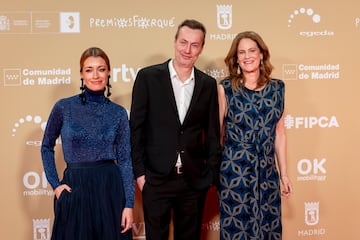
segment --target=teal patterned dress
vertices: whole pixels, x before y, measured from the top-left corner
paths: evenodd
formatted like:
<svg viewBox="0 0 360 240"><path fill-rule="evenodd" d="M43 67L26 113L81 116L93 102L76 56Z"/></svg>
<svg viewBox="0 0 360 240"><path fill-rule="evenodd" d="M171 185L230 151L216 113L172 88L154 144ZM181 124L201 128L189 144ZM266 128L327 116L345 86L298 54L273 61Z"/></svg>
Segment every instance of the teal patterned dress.
<svg viewBox="0 0 360 240"><path fill-rule="evenodd" d="M226 138L222 157L219 188L221 237L222 240L270 240L281 239L282 235L281 212L281 200L279 174L276 167L275 152L275 144L276 126L284 111L284 82L273 78L262 90L254 91L241 86L240 92L232 89L230 79L224 79L220 84L224 87L228 108L224 121Z"/></svg>

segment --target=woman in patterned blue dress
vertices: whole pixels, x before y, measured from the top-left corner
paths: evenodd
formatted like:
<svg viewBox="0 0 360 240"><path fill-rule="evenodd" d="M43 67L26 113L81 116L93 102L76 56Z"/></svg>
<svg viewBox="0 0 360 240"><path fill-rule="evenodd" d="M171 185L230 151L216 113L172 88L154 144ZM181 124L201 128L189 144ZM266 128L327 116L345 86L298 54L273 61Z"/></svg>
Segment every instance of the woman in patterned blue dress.
<svg viewBox="0 0 360 240"><path fill-rule="evenodd" d="M221 235L220 239L233 240L273 240L282 238L281 209L281 195L288 197L292 191L292 186L287 174L286 153L286 139L284 121L284 82L270 77L273 67L269 60L270 56L268 48L260 36L256 32L246 31L238 34L233 41L225 61L229 71L229 77L221 81L219 88L220 120L222 132L222 140L224 148L222 157L219 190ZM283 185L283 192L280 194L280 179Z"/></svg>

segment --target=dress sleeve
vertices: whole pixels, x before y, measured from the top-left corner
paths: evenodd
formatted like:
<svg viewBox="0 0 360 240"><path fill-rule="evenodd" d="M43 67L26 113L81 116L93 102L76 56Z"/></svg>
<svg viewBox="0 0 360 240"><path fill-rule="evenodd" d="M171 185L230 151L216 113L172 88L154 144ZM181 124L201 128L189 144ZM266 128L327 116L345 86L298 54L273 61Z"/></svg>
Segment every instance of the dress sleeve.
<svg viewBox="0 0 360 240"><path fill-rule="evenodd" d="M56 103L52 110L48 119L41 146L41 151L42 161L45 173L48 181L52 187L54 189L60 185L58 174L56 169L54 153L55 153L54 148L56 144L56 141L60 134L63 122L63 109L58 102Z"/></svg>
<svg viewBox="0 0 360 240"><path fill-rule="evenodd" d="M123 109L120 120L117 134L116 139L116 150L118 166L120 170L122 176L124 187L126 201L125 208L133 208L134 202L135 186L133 169L132 167L130 137L130 130L128 117L125 109Z"/></svg>

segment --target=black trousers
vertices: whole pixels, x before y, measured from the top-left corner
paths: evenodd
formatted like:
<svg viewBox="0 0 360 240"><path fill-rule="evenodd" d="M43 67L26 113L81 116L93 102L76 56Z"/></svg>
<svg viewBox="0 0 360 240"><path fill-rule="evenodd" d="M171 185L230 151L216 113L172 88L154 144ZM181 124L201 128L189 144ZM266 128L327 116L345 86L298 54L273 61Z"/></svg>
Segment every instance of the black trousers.
<svg viewBox="0 0 360 240"><path fill-rule="evenodd" d="M208 188L201 191L190 188L184 180L182 175L174 175L169 180L163 184L158 186L154 186L146 182L142 191L146 239L149 240L169 240L169 227L171 220L171 216L173 216L174 235L173 240L200 240L201 233L203 209Z"/></svg>

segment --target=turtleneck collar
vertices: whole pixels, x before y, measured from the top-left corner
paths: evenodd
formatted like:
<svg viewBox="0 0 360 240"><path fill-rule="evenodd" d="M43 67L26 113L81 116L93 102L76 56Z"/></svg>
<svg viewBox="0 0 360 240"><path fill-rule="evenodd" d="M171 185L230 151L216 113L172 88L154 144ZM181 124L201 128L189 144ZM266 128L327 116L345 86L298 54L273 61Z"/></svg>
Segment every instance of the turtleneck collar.
<svg viewBox="0 0 360 240"><path fill-rule="evenodd" d="M102 103L106 101L106 97L104 95L105 89L100 91L93 91L89 89L85 86L85 91L84 91L86 99L86 101L93 102L95 102Z"/></svg>

